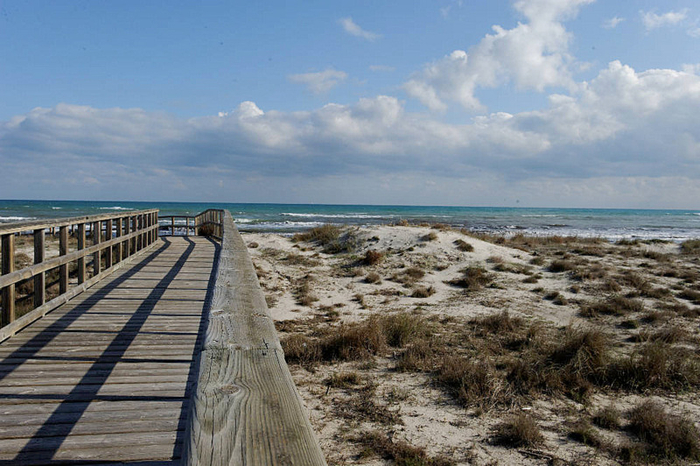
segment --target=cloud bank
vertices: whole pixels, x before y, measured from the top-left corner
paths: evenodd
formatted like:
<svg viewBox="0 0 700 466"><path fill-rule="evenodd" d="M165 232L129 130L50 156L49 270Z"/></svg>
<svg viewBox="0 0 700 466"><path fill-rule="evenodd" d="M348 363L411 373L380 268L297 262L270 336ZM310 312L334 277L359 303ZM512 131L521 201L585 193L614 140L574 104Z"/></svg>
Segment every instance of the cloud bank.
<svg viewBox="0 0 700 466"><path fill-rule="evenodd" d="M211 176L232 179L328 180L334 177L357 178L356 183L400 176L448 180L450 184L480 174L483 180L491 178L524 186L539 180L570 187L587 180L662 180L700 178L700 127L695 122L700 109L700 78L694 71L650 70L639 72L616 61L570 95L552 95L547 109L516 114L498 113L475 117L471 123L460 125L445 123L420 113L407 112L404 103L389 95L360 100L352 105L329 104L311 112L262 111L254 102L244 102L232 111L214 116L182 120L166 114L146 112L140 109L103 109L65 104L49 108L39 108L0 124L0 159L5 187L40 165L49 176L91 177L96 184L106 179L152 178L162 185L170 179L198 179L205 184ZM11 191L4 189L0 194L7 197Z"/></svg>
<svg viewBox="0 0 700 466"><path fill-rule="evenodd" d="M343 105L331 103L310 111L286 112L263 108L249 101L215 115L186 119L136 108L97 108L66 103L47 108L38 108L0 123L0 197L76 198L116 199L217 200L221 201L500 205L523 201L518 205L660 207L694 208L700 193L700 66L688 63L681 71L669 69L636 70L618 60L609 63L587 82L575 80L576 60L570 52L572 36L565 26L589 0L520 0L512 4L524 20L509 30L498 26L467 51L457 50L423 67L402 85L407 95L425 105L429 111L415 111L410 103L389 95L379 95ZM477 90L505 85L527 90L552 92L544 109L517 113L488 112L477 97ZM331 69L287 77L321 95L347 79L347 73ZM642 16L648 30L681 22L684 11ZM447 121L440 112L451 109L466 110L472 119L460 124ZM346 17L345 30L369 40L372 36ZM390 71L388 67L376 66L373 71ZM619 23L619 18L612 18L610 28Z"/></svg>

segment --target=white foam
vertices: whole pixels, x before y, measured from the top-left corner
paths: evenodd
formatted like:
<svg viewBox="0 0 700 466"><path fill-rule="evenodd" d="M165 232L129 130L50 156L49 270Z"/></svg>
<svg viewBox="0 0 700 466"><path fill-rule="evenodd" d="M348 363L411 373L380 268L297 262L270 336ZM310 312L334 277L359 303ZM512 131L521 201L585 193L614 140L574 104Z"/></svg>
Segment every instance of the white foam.
<svg viewBox="0 0 700 466"><path fill-rule="evenodd" d="M131 210L130 208L118 206L115 206L111 207L100 207L100 210Z"/></svg>
<svg viewBox="0 0 700 466"><path fill-rule="evenodd" d="M28 220L32 220L36 219L36 217L32 217L12 216L0 216L0 222L12 222Z"/></svg>

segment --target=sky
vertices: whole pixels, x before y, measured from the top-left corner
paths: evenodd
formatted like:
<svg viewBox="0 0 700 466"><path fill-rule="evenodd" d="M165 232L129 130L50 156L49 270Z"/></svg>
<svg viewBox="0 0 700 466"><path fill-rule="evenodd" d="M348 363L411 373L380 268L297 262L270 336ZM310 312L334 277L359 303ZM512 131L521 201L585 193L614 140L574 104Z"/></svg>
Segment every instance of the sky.
<svg viewBox="0 0 700 466"><path fill-rule="evenodd" d="M44 1L0 0L0 199L50 199L559 207L659 208L697 209L700 201L700 4L695 0L328 0L244 2L238 1Z"/></svg>

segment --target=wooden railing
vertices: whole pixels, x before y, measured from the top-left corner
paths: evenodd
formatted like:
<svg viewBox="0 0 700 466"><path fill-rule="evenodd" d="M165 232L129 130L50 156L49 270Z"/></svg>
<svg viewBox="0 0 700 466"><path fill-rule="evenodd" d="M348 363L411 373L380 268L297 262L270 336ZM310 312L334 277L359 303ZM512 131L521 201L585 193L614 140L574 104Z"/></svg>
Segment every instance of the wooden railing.
<svg viewBox="0 0 700 466"><path fill-rule="evenodd" d="M277 334L247 248L228 211L222 211L220 224L222 239L211 308L207 317L204 341L200 356L197 386L190 405L190 412L185 438L183 463L187 465L285 465L326 466L325 460L287 366ZM215 217L205 215L206 222L215 222Z"/></svg>
<svg viewBox="0 0 700 466"><path fill-rule="evenodd" d="M195 216L159 216L159 236L187 236L194 235L211 236L221 240L223 228L223 210L213 209L209 209Z"/></svg>
<svg viewBox="0 0 700 466"><path fill-rule="evenodd" d="M33 221L0 225L0 253L1 261L0 290L1 298L0 341L2 341L99 281L128 262L130 257L153 246L157 240L158 210L142 210L82 217ZM16 254L16 239L23 240L33 238L33 262L26 253ZM46 231L53 236L58 236L56 256L47 259ZM17 259L33 263L15 271ZM18 301L21 305L19 316L17 310ZM17 293L17 286L21 286L21 293ZM88 246L87 239L91 239L92 244Z"/></svg>

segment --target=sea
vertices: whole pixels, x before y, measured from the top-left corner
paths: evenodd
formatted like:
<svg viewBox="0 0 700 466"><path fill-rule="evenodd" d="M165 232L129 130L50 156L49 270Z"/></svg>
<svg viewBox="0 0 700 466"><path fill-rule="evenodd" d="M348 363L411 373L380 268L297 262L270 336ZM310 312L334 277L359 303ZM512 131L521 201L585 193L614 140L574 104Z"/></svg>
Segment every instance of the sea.
<svg viewBox="0 0 700 466"><path fill-rule="evenodd" d="M0 223L19 222L40 219L80 216L122 211L157 208L162 216L177 215L193 215L210 208L230 210L240 232L270 232L290 234L328 223L361 227L397 223L405 220L411 223L439 223L476 232L482 232L509 236L519 234L534 236L571 236L603 238L612 241L623 239L658 239L679 242L693 238L700 238L700 210L595 209L567 208L473 207L437 206L285 204L148 202L13 200L0 200Z"/></svg>

